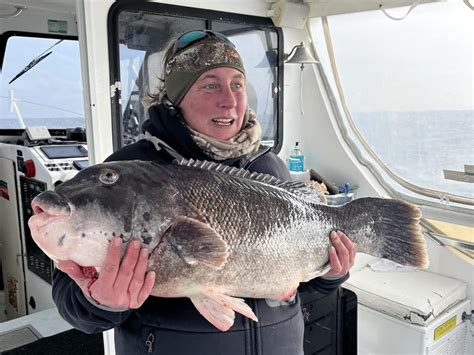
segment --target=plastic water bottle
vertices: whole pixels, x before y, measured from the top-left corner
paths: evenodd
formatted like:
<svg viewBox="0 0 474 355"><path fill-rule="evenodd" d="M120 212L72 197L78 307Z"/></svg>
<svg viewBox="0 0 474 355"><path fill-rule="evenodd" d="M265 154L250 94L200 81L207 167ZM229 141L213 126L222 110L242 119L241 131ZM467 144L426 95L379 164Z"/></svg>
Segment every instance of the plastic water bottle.
<svg viewBox="0 0 474 355"><path fill-rule="evenodd" d="M299 142L296 142L295 147L290 153L288 160L288 169L293 172L303 172L304 170L304 155L300 147Z"/></svg>

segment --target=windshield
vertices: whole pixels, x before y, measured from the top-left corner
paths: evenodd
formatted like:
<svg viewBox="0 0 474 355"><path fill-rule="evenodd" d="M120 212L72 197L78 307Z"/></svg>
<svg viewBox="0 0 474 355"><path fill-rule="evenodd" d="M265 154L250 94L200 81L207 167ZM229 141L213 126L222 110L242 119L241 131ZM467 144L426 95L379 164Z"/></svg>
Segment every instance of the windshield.
<svg viewBox="0 0 474 355"><path fill-rule="evenodd" d="M79 49L78 41L72 40L64 40L59 43L57 38L47 38L12 36L7 41L1 76L0 107L0 129L18 129L27 126L46 126L51 129L58 128L66 128L85 127L82 80L81 79ZM30 62L37 58L36 65L30 66ZM29 70L18 76L29 65ZM8 83L17 77L13 82Z"/></svg>

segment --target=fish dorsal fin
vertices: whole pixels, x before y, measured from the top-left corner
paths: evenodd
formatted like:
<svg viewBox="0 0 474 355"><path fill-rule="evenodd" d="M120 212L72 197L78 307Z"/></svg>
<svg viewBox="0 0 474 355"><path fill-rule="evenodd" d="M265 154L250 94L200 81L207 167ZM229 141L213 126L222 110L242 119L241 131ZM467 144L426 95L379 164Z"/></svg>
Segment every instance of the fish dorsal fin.
<svg viewBox="0 0 474 355"><path fill-rule="evenodd" d="M179 165L183 166L202 169L227 174L231 176L255 181L283 189L297 196L319 204L326 203L326 199L324 195L321 191L312 188L303 182L295 181L287 181L281 180L271 175L262 173L252 172L246 169L233 167L215 162L190 159L183 159L175 162Z"/></svg>

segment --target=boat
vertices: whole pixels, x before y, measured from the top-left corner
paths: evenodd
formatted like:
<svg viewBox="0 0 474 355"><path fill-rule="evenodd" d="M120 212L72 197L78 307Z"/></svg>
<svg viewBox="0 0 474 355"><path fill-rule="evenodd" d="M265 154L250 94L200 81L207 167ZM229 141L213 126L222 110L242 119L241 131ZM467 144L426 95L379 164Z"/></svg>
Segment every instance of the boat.
<svg viewBox="0 0 474 355"><path fill-rule="evenodd" d="M91 336L78 332L59 316L51 296L52 273L56 265L33 243L26 221L32 215L31 200L40 192L54 188L88 166L102 162L112 152L141 138L140 126L147 118L146 99L159 84L161 60L168 41L187 30L211 29L227 36L240 52L246 66L248 100L262 125L263 143L290 164L296 143L305 156L302 171L291 173L294 180L318 180L332 190L327 202L338 205L366 196L401 199L416 205L423 211L421 223L431 265L425 271L407 267L359 253L349 279L333 295L301 294L305 325L304 354L470 354L474 346L473 308L474 294L474 75L473 71L474 3L470 0L361 0L211 0L207 1L19 0L0 0L0 250L0 351L26 351L44 354L54 342L62 353L95 349L97 353L114 354L113 330Z"/></svg>

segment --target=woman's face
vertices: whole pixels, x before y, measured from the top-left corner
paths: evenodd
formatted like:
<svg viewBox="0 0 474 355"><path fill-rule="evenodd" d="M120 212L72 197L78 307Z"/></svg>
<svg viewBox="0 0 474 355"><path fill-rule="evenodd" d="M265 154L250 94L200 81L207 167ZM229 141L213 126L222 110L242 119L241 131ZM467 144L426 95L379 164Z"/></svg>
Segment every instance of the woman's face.
<svg viewBox="0 0 474 355"><path fill-rule="evenodd" d="M203 73L188 91L181 102L180 107L184 118L187 124L193 129L210 137L220 140L227 140L233 137L241 130L243 121L247 106L247 97L245 87L245 79L243 74L239 71L233 68L223 67L219 67Z"/></svg>

